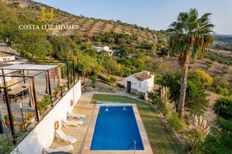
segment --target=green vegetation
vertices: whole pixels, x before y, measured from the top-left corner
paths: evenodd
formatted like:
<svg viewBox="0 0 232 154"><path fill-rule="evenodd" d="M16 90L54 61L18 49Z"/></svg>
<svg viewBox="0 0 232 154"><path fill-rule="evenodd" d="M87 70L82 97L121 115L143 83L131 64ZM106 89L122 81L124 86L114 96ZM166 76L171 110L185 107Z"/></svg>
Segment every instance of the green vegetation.
<svg viewBox="0 0 232 154"><path fill-rule="evenodd" d="M168 121L171 126L176 132L180 132L184 130L183 129L185 128L185 123L179 118L177 113L173 113L168 120Z"/></svg>
<svg viewBox="0 0 232 154"><path fill-rule="evenodd" d="M140 36L136 34L123 34L115 32L99 33L91 36L87 36L86 40L82 40L84 36L79 36L78 34L65 36L59 35L50 35L46 30L19 30L18 25L31 24L39 25L44 24L60 24L55 21L51 22L41 22L34 17L35 15L39 16L40 10L39 5L32 4L27 9L23 9L16 3L12 3L7 5L0 1L1 5L0 35L0 39L5 40L11 47L16 49L21 55L29 59L43 59L70 60L75 62L75 69L81 72L84 79L87 78L98 77L102 74L108 74L108 79L112 75L126 76L145 69L152 71L150 66L153 65L152 60L155 58L156 52L167 44L165 38L157 32L157 38L159 42L150 42L150 39L141 40ZM111 57L106 53L103 52L99 53L92 47L95 45L107 45L111 48L116 51L116 57ZM67 16L68 19L71 15L63 13L56 12L56 16L62 19ZM91 20L92 26L96 25L96 19L86 19L86 25L88 20ZM140 29L140 34L144 31L149 31L149 33L153 33L153 31L146 29ZM116 24L123 24L123 26L131 26L120 22ZM81 17L73 17L78 19Z"/></svg>
<svg viewBox="0 0 232 154"><path fill-rule="evenodd" d="M232 150L231 142L232 144L232 99L230 98L219 98L214 106L214 110L218 117L216 121L217 125L220 129L217 129L213 134L209 135L205 142L202 144L201 149L203 152L204 153L219 154L217 153L230 154Z"/></svg>
<svg viewBox="0 0 232 154"><path fill-rule="evenodd" d="M0 138L0 152L3 154L9 153L12 149L13 151L13 144L10 142L8 141L12 139L10 136L8 140L7 136L3 135L5 136L1 135Z"/></svg>
<svg viewBox="0 0 232 154"><path fill-rule="evenodd" d="M219 43L216 44L212 47L217 50L221 50L232 51L232 38L229 38L228 41L228 43L221 43L223 44ZM227 40L222 40L223 42L227 42ZM216 35L216 40L218 40L218 38Z"/></svg>
<svg viewBox="0 0 232 154"><path fill-rule="evenodd" d="M208 83L209 82L205 82L202 78L202 76L200 76L194 72L190 72L188 79L186 91L186 95L185 110L186 111L190 112L191 114L195 114L199 115L204 113L204 112L208 106L208 102L206 98L207 97L207 93L205 88ZM177 111L178 109L178 102L179 96L177 95L180 91L181 86L180 84L180 80L181 76L180 72L175 72L171 73L168 73L162 76L162 78L158 81L160 85L165 86L170 88L170 99L175 103L175 107Z"/></svg>
<svg viewBox="0 0 232 154"><path fill-rule="evenodd" d="M139 112L145 126L146 131L153 151L153 153L165 154L170 153L181 154L186 152L182 151L181 146L171 135L171 130L168 129L162 121L158 112L152 108L152 106L144 102L135 99L127 98L129 97L119 96L109 95L95 94L92 99L93 103L97 101L121 102L128 103L133 103L137 105Z"/></svg>
<svg viewBox="0 0 232 154"><path fill-rule="evenodd" d="M97 35L93 36L93 41L96 42L97 45L102 44L128 44L132 42L132 41L136 41L137 40L136 36L131 36L127 34L117 34L110 32L112 33L106 33L101 35Z"/></svg>
<svg viewBox="0 0 232 154"><path fill-rule="evenodd" d="M232 36L230 35L217 35L215 36L216 40L216 43L213 47L214 49L219 50L223 50L232 51Z"/></svg>
<svg viewBox="0 0 232 154"><path fill-rule="evenodd" d="M216 61L223 64L228 65L232 65L232 57L228 57L220 55L216 53L209 51L205 54L205 57L213 61Z"/></svg>
<svg viewBox="0 0 232 154"><path fill-rule="evenodd" d="M51 97L50 96L46 96L39 102L38 103L38 109L41 115L42 114L45 112L46 112L46 110L49 106L50 104L51 106Z"/></svg>
<svg viewBox="0 0 232 154"><path fill-rule="evenodd" d="M216 93L224 96L228 96L232 95L232 88L231 84L228 80L228 79L223 78L219 76L216 76L214 79L212 86L211 85L210 90Z"/></svg>
<svg viewBox="0 0 232 154"><path fill-rule="evenodd" d="M208 74L204 71L200 69L196 69L195 71L194 69L194 73L198 79L199 78L205 85L205 86L209 87L210 86L213 84L213 78Z"/></svg>
<svg viewBox="0 0 232 154"><path fill-rule="evenodd" d="M195 58L203 52L207 50L207 48L213 43L212 28L215 26L211 24L209 19L210 13L205 14L200 17L198 17L198 13L196 9L192 9L188 12L183 12L179 14L177 21L172 23L170 28L169 31L171 32L170 45L170 50L173 54L178 56L179 58L179 62L181 69L182 73L181 77L181 81L180 96L178 106L178 110L179 116L183 118L184 117L186 92L187 87L187 83L188 69L190 61L190 58Z"/></svg>
<svg viewBox="0 0 232 154"><path fill-rule="evenodd" d="M92 87L96 87L96 82L100 81L113 86L117 85L115 76L123 77L142 70L146 70L156 73L156 81L163 87L149 94L149 99L158 109L167 120L172 129L166 127L160 116L159 112L153 109L151 105L134 99L119 96L99 95L94 95L93 101L117 101L137 104L141 116L145 125L154 153L188 153L180 148L181 144L171 137L173 129L180 135L186 138L186 142L189 143L192 153L196 152L205 153L225 153L230 150L231 136L231 108L230 104L231 100L227 98L218 100L215 106L215 112L218 116L216 124L220 130L209 134L209 128L205 121L201 116L206 110L208 106L207 91L212 91L225 96L232 96L231 80L223 77L224 71L217 76L212 77L205 71L198 69L192 69L189 73L188 70L191 60L202 55L213 42L213 38L211 34L213 25L209 21L210 14L207 13L198 18L198 13L194 8L188 12L183 12L179 14L177 21L172 24L169 31L157 32L134 25L130 25L119 21L106 21L98 19L88 18L76 16L60 11L56 10L56 14L58 21L49 21L41 22L36 18L40 13L40 5L36 3L32 3L25 9L20 7L18 2L13 2L7 5L0 1L0 39L16 50L23 56L29 59L47 59L59 61L68 60L74 62L75 71L81 74L82 80L89 78L92 82ZM18 26L21 24L60 24L63 22L70 24L78 24L82 27L71 35L64 36L60 35L50 35L48 31L42 30L35 31L29 30L19 30ZM228 71L228 65L232 65L232 59L229 57L224 57L212 52L207 52L205 57L212 60L225 64L225 71ZM44 113L51 103L51 98L47 95L42 101L37 103L41 115ZM97 52L93 46L101 46L106 45L115 51L115 56L111 57L105 52ZM178 56L181 70L177 72L169 67L176 62L171 61L165 62L169 56ZM56 96L60 96L63 89L59 87L52 93ZM31 121L31 115L25 115L26 122ZM65 69L61 69L63 77L66 74ZM5 116L7 125L9 126L9 120ZM99 25L104 28L97 29Z"/></svg>

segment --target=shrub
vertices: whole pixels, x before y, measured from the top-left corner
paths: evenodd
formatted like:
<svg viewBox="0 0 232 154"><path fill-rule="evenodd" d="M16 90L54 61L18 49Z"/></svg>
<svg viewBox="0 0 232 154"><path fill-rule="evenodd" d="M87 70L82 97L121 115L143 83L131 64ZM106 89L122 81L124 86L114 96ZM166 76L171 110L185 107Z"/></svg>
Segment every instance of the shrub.
<svg viewBox="0 0 232 154"><path fill-rule="evenodd" d="M231 118L232 120L232 98L226 97L225 98L221 98L217 100L215 105L214 106L214 112L219 116L226 119L230 119Z"/></svg>
<svg viewBox="0 0 232 154"><path fill-rule="evenodd" d="M200 80L202 80L207 86L211 86L213 82L213 78L208 74L204 71L200 69L196 69L195 71L194 69L194 72Z"/></svg>
<svg viewBox="0 0 232 154"><path fill-rule="evenodd" d="M208 58L213 61L216 61L223 64L230 65L232 64L232 57L228 57L220 55L216 53L209 51L208 51L206 55L206 58Z"/></svg>
<svg viewBox="0 0 232 154"><path fill-rule="evenodd" d="M166 118L169 112L170 112L171 108L169 108L170 103L169 100L169 95L164 95L166 96L164 97L161 96L165 96L163 95L162 94L162 90L155 90L152 92L148 92L148 98L151 102L153 104L157 106L158 108Z"/></svg>
<svg viewBox="0 0 232 154"><path fill-rule="evenodd" d="M64 86L59 86L54 89L53 95L57 98L65 91L65 86L63 85Z"/></svg>
<svg viewBox="0 0 232 154"><path fill-rule="evenodd" d="M152 91L154 92L148 92L148 98L149 100L152 104L159 105L160 101L161 101L160 96L160 92L157 90Z"/></svg>
<svg viewBox="0 0 232 154"><path fill-rule="evenodd" d="M232 92L230 88L225 87L218 85L217 85L211 90L217 93L218 94L225 96L229 96Z"/></svg>
<svg viewBox="0 0 232 154"><path fill-rule="evenodd" d="M40 113L41 114L42 114L46 111L47 107L51 104L51 100L50 96L46 96L41 100L43 101L38 102L38 109Z"/></svg>
<svg viewBox="0 0 232 154"><path fill-rule="evenodd" d="M141 92L139 92L138 97L139 98L144 100L145 98L145 93Z"/></svg>
<svg viewBox="0 0 232 154"><path fill-rule="evenodd" d="M5 136L1 136L0 141L0 152L1 154L5 154L10 153L11 149L12 151L14 147L13 144L10 143L9 145L9 141L10 142L8 138Z"/></svg>
<svg viewBox="0 0 232 154"><path fill-rule="evenodd" d="M24 117L25 123L29 123L30 121L30 119L31 121L34 116L34 114L32 113L27 113L27 115L26 113Z"/></svg>
<svg viewBox="0 0 232 154"><path fill-rule="evenodd" d="M224 134L212 134L210 135L209 135L204 143L202 144L201 149L201 153L210 154L231 154L232 148L231 144L232 142L232 135Z"/></svg>
<svg viewBox="0 0 232 154"><path fill-rule="evenodd" d="M209 133L210 131L210 126L208 122L206 122L208 121L202 118L204 117L200 116L199 117L197 116L193 116L190 120L191 128L188 132L189 139L188 137L188 139L191 143L192 146L193 144L193 148L197 148L198 144L204 141Z"/></svg>
<svg viewBox="0 0 232 154"><path fill-rule="evenodd" d="M111 76L106 78L105 77L105 81L109 84L113 84L116 83L116 78L115 78Z"/></svg>
<svg viewBox="0 0 232 154"><path fill-rule="evenodd" d="M230 82L229 83L228 79L220 77L221 76L216 76L214 79L213 86L212 84L211 91L212 91L216 93L221 95L226 96L232 95L232 88Z"/></svg>
<svg viewBox="0 0 232 154"><path fill-rule="evenodd" d="M225 98L221 98L217 100L215 105L214 106L214 111L217 115L218 117L216 121L217 126L220 128L215 133L210 135L202 145L202 146L201 150L205 152L203 153L207 153L218 154L216 153L230 154L232 150L232 145L231 147L232 139L232 98L227 97Z"/></svg>
<svg viewBox="0 0 232 154"><path fill-rule="evenodd" d="M207 109L208 105L207 94L204 83L193 73L191 72L188 77L187 89L186 94L186 101L185 110L197 115L203 114L203 112ZM169 87L170 91L170 99L175 102L178 102L179 98L180 90L180 74L179 72L176 72L172 73L168 73L164 75L160 81L161 86L165 86Z"/></svg>
<svg viewBox="0 0 232 154"><path fill-rule="evenodd" d="M185 123L179 118L177 113L173 113L168 120L169 122L169 123L173 129L177 132L182 132L183 131L185 127Z"/></svg>
<svg viewBox="0 0 232 154"><path fill-rule="evenodd" d="M90 76L92 83L92 87L95 88L96 87L95 83L96 84L98 77L96 74L94 74Z"/></svg>
<svg viewBox="0 0 232 154"><path fill-rule="evenodd" d="M117 86L122 89L125 89L125 85L118 83L117 82Z"/></svg>

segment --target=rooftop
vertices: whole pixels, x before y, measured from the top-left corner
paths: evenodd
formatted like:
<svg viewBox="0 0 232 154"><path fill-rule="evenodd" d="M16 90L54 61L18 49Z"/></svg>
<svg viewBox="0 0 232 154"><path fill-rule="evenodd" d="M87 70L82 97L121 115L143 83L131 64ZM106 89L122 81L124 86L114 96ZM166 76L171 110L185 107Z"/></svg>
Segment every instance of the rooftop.
<svg viewBox="0 0 232 154"><path fill-rule="evenodd" d="M0 51L0 57L4 57L13 56L6 53Z"/></svg>
<svg viewBox="0 0 232 154"><path fill-rule="evenodd" d="M143 72L139 72L134 74L133 75L136 79L141 81L146 80L152 77L152 76L149 71L141 71Z"/></svg>

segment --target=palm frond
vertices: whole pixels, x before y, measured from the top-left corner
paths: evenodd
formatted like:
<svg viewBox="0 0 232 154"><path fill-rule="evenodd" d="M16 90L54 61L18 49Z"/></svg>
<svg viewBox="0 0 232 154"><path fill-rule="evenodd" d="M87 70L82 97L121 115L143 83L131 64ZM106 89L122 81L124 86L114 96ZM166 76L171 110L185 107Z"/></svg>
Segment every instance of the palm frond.
<svg viewBox="0 0 232 154"><path fill-rule="evenodd" d="M170 25L170 29L171 33L169 46L172 54L179 56L179 61L181 66L184 66L189 55L190 57L195 58L202 54L203 52L207 50L209 46L213 43L214 38L212 34L213 34L213 30L212 30L214 26L210 21L209 17L210 17L211 13L206 13L200 17L198 17L198 13L196 9L192 9L188 12L182 12L178 15L177 20L178 21L174 22Z"/></svg>

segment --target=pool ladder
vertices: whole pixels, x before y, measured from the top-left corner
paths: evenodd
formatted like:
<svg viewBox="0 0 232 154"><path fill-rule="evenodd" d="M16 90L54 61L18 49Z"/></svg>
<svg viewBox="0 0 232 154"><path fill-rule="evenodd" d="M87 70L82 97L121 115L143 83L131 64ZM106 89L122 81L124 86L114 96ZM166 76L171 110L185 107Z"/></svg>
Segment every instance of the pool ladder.
<svg viewBox="0 0 232 154"><path fill-rule="evenodd" d="M137 145L136 140L131 140L130 143L130 149L133 150L134 150L134 154L135 154L136 148L136 143Z"/></svg>

